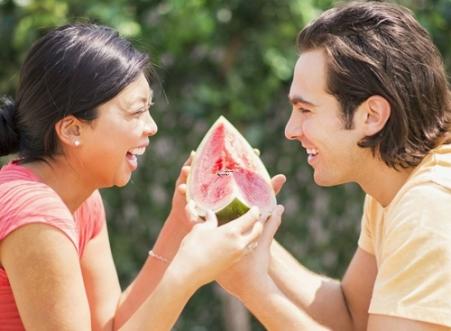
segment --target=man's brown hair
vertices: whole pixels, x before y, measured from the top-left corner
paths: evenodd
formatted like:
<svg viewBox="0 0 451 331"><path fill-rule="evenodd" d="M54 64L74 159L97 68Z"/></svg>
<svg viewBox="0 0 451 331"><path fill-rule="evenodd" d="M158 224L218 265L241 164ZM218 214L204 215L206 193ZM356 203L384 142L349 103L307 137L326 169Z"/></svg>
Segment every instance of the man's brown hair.
<svg viewBox="0 0 451 331"><path fill-rule="evenodd" d="M377 134L366 137L359 142L359 146L370 148L389 166L406 168L418 165L427 153L441 142L449 133L451 121L451 99L446 74L440 54L427 32L415 19L408 9L392 4L377 2L352 2L325 12L301 31L297 41L301 52L316 49L324 49L327 60L327 91L336 97L341 106L346 129L352 128L354 112L359 105L372 95L380 95L390 102L391 114L384 128Z"/></svg>

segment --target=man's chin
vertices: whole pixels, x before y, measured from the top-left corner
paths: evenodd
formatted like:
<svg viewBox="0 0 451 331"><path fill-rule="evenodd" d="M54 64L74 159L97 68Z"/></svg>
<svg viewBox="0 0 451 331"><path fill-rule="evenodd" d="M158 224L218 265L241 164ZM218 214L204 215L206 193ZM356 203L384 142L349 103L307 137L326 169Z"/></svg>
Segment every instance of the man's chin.
<svg viewBox="0 0 451 331"><path fill-rule="evenodd" d="M340 181L336 179L324 176L322 176L315 171L313 178L314 182L319 186L324 187L331 187L343 184L345 182Z"/></svg>

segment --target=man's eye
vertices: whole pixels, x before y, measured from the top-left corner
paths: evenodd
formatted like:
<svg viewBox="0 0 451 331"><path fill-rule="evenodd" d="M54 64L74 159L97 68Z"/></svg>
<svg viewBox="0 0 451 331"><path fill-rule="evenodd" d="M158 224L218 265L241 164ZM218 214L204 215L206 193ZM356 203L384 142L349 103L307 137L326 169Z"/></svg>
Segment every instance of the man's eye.
<svg viewBox="0 0 451 331"><path fill-rule="evenodd" d="M298 108L300 112L305 113L310 113L310 110L305 108L299 107L301 108Z"/></svg>

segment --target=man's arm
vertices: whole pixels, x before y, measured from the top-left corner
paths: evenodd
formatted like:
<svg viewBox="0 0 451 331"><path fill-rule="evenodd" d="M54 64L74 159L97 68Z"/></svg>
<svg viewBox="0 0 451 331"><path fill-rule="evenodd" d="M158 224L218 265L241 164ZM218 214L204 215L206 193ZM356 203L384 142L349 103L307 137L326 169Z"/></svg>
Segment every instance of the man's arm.
<svg viewBox="0 0 451 331"><path fill-rule="evenodd" d="M411 320L402 318L383 315L370 314L368 324L368 331L398 330L421 331L447 331L451 330L451 328L441 325Z"/></svg>
<svg viewBox="0 0 451 331"><path fill-rule="evenodd" d="M358 248L341 282L316 274L304 267L281 246L272 239L280 223L281 211L276 211L265 225L265 229L258 246L254 252L233 266L217 279L221 286L241 300L246 306L265 326L269 330L368 330L409 330L414 328L433 331L438 330L436 325L418 322L401 318L396 318L380 315L369 315L368 310L376 277L378 271L375 257L362 249Z"/></svg>
<svg viewBox="0 0 451 331"><path fill-rule="evenodd" d="M289 299L319 323L333 330L366 330L368 318L368 309L373 286L377 272L376 262L374 256L358 248L341 283L314 273L297 262L284 248L274 241L271 248L270 274L277 285Z"/></svg>
<svg viewBox="0 0 451 331"><path fill-rule="evenodd" d="M246 291L242 291L239 298L243 303L264 326L266 330L273 331L277 331L281 330L288 331L297 331L301 330L318 331L330 330L313 319L304 311L298 308L275 284L271 277L267 276L261 278L259 282L251 285Z"/></svg>
<svg viewBox="0 0 451 331"><path fill-rule="evenodd" d="M286 331L293 330L328 330L329 326L318 322L304 309L298 305L295 299L297 295L296 291L284 293L268 272L272 263L270 253L273 237L280 223L283 210L279 205L265 224L263 233L255 250L223 273L217 279L220 285L230 293L240 299L245 305L267 329L277 331L282 330ZM279 284L286 285L286 289L291 289L291 285L296 289L300 289L304 286L308 287L313 284L304 283L303 274L299 272L299 265L287 252L277 261L281 262L274 267L281 267L280 271L281 275ZM343 329L349 329L349 322Z"/></svg>
<svg viewBox="0 0 451 331"><path fill-rule="evenodd" d="M313 319L319 323L333 330L359 330L378 331L389 330L430 331L444 331L451 329L447 327L393 316L371 314L367 314L371 298L373 286L377 272L376 262L374 256L358 248L341 283L315 274L301 265L278 243L274 242L272 246L272 256L270 268L271 276L287 297L300 308L304 310Z"/></svg>

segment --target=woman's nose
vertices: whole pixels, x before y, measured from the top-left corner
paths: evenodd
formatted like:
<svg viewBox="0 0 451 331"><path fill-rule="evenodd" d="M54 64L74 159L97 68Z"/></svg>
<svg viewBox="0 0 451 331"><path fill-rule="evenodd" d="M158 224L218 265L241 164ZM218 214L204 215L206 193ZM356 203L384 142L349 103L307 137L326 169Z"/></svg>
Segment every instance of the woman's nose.
<svg viewBox="0 0 451 331"><path fill-rule="evenodd" d="M156 123L152 117L148 111L144 122L144 134L147 136L152 136L156 134L158 130Z"/></svg>

